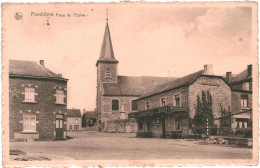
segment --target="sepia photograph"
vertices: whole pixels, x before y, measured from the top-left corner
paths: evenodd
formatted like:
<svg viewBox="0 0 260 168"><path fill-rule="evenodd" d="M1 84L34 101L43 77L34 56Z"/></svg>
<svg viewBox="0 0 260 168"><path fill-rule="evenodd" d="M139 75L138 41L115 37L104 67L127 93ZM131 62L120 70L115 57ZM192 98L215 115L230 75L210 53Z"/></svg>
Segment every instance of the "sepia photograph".
<svg viewBox="0 0 260 168"><path fill-rule="evenodd" d="M204 2L174 3L118 2L116 3L2 3L2 93L3 161L4 167L21 166L148 166L200 165L258 165L258 114L258 89L257 16L257 2Z"/></svg>

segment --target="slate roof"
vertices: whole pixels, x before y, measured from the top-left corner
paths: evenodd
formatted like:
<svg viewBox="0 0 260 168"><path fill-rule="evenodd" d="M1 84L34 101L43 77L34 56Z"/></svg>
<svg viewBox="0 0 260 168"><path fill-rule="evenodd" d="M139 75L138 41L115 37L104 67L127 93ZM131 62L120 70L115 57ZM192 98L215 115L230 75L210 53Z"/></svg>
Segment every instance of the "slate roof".
<svg viewBox="0 0 260 168"><path fill-rule="evenodd" d="M159 85L150 91L142 95L140 99L159 93L169 90L177 88L184 86L186 86L190 84L196 80L199 76L203 75L204 71L203 70L199 70L201 71L198 71L189 75L185 76L181 78L179 78L170 82L164 83L166 84Z"/></svg>
<svg viewBox="0 0 260 168"><path fill-rule="evenodd" d="M232 82L230 83L233 83L244 80L248 78L248 70L246 69L244 70L240 73L233 77L232 78Z"/></svg>
<svg viewBox="0 0 260 168"><path fill-rule="evenodd" d="M93 111L86 111L86 117L87 119L91 119L96 118L96 113Z"/></svg>
<svg viewBox="0 0 260 168"><path fill-rule="evenodd" d="M116 63L119 62L115 59L114 55L113 46L112 48L112 43L110 33L109 27L107 22L106 24L105 31L103 39L102 47L101 48L99 60L98 60L96 65L100 62L111 62Z"/></svg>
<svg viewBox="0 0 260 168"><path fill-rule="evenodd" d="M68 79L63 78L59 76L55 73L47 68L43 65L38 64L36 61L32 61L16 60L9 60L9 75L29 76L34 77L40 77L51 78L55 78L67 80Z"/></svg>
<svg viewBox="0 0 260 168"><path fill-rule="evenodd" d="M103 86L104 90L104 94L102 95L109 96L140 96L146 92L146 91L151 89L158 85L177 79L178 78L172 77L159 77L143 76L139 77L123 76L118 76L118 82L116 83L104 83Z"/></svg>
<svg viewBox="0 0 260 168"><path fill-rule="evenodd" d="M67 109L67 117L81 117L81 114L80 109Z"/></svg>

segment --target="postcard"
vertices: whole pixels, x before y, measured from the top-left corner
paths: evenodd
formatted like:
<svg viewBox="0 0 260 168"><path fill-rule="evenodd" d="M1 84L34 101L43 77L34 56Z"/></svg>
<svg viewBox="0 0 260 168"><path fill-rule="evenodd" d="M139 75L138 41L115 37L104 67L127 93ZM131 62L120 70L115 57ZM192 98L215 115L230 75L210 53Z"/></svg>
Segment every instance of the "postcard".
<svg viewBox="0 0 260 168"><path fill-rule="evenodd" d="M2 63L3 147L3 167L46 166L178 166L193 165L258 165L258 103L258 99L257 10L257 2L175 2L161 3L135 2L120 2L116 3L2 3Z"/></svg>

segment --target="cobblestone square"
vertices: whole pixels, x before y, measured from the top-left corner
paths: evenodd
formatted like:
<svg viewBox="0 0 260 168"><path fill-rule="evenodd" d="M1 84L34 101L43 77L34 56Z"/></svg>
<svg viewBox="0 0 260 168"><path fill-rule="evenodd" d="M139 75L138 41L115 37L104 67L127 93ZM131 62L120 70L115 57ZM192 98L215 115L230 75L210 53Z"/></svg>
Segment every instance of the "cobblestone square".
<svg viewBox="0 0 260 168"><path fill-rule="evenodd" d="M68 136L74 138L64 141L43 141L21 142L10 142L10 150L17 150L27 153L23 156L32 157L41 157L48 158L52 160L139 160L162 159L252 159L252 149L246 148L241 148L233 147L229 145L211 144L204 145L201 140L177 139L142 138L136 138L134 133L113 133L95 132L79 131L77 132L68 132ZM12 156L13 159L18 156Z"/></svg>

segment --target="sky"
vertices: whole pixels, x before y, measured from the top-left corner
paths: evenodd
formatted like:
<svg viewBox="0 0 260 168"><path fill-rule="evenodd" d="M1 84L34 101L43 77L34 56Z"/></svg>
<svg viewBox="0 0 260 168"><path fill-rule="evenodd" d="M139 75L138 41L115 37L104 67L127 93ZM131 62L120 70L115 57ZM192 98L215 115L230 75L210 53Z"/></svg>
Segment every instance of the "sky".
<svg viewBox="0 0 260 168"><path fill-rule="evenodd" d="M181 77L202 69L204 64L213 64L214 75L223 75L230 70L234 75L245 69L248 64L252 64L256 58L255 48L252 43L252 30L252 9L249 5L245 6L223 6L199 4L186 6L181 4L132 4L92 4L88 3L64 5L66 4L59 4L3 5L3 60L11 59L36 61L45 60L46 67L57 73L62 73L64 77L69 79L68 86L68 108L77 108L89 110L94 110L96 103L96 62L99 56L106 24L106 9L108 9L109 24L115 57L119 61L118 70L119 75L132 76L160 76ZM16 12L22 13L23 19L16 20L14 16ZM53 16L35 16L42 12L53 13ZM81 15L86 17L75 17L74 13ZM66 15L71 13L71 18ZM60 17L64 13L66 17Z"/></svg>

